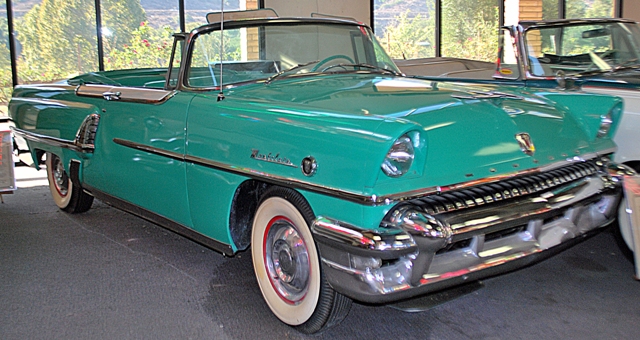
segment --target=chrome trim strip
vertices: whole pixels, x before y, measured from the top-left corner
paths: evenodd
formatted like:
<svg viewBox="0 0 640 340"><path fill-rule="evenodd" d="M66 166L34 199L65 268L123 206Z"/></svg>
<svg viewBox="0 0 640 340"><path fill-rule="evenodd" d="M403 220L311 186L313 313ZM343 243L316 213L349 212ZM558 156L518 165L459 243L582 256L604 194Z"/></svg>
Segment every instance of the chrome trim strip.
<svg viewBox="0 0 640 340"><path fill-rule="evenodd" d="M606 190L604 181L600 179L584 178L579 181L556 188L550 189L535 196L529 197L524 200L518 200L500 207L498 212L491 206L483 208L457 212L442 219L445 224L450 226L455 236L468 234L480 230L485 230L493 226L519 220L527 219L547 213L560 210L575 205L584 200L595 197L599 197L599 194Z"/></svg>
<svg viewBox="0 0 640 340"><path fill-rule="evenodd" d="M130 141L118 138L114 138L113 142L120 145L134 149L166 157L180 161L185 161L185 158L183 154L165 150Z"/></svg>
<svg viewBox="0 0 640 340"><path fill-rule="evenodd" d="M599 151L598 154L600 156L604 156L612 154L616 152L617 152L617 146L613 147L612 148Z"/></svg>
<svg viewBox="0 0 640 340"><path fill-rule="evenodd" d="M68 84L66 81L62 83L33 84L23 84L16 86L22 89L40 89L44 90L65 91L74 91L77 86ZM22 97L19 99L27 99L29 98Z"/></svg>
<svg viewBox="0 0 640 340"><path fill-rule="evenodd" d="M17 135L27 140L34 142L41 143L53 146L58 147L66 148L77 152L86 153L90 153L94 151L94 145L90 144L81 144L75 140L73 141L55 137L48 136L29 131L23 130L15 127L11 127L12 131Z"/></svg>
<svg viewBox="0 0 640 340"><path fill-rule="evenodd" d="M530 169L461 183L445 186L424 188L382 196L373 195L367 195L312 183L282 176L267 173L253 169L239 167L194 156L185 155L117 138L113 138L114 142L124 146L182 161L204 166L223 171L265 181L270 183L318 193L351 201L359 204L375 206L380 205L388 205L425 196L442 192L470 187L482 184L487 184L527 174L537 173L566 165L574 162L588 160L584 154L582 158L564 160L541 168ZM594 158L599 155L593 154Z"/></svg>
<svg viewBox="0 0 640 340"><path fill-rule="evenodd" d="M109 85L83 84L76 87L75 91L76 95L81 96L104 98L106 100L111 100L124 102L128 102L152 104L160 104L165 102L176 94L176 91L171 91L158 89Z"/></svg>
<svg viewBox="0 0 640 340"><path fill-rule="evenodd" d="M375 195L369 196L326 186L319 185L295 179L267 173L248 168L243 168L205 159L187 155L184 161L236 174L241 175L271 183L318 193L347 200L361 204L376 205L380 202L375 201Z"/></svg>
<svg viewBox="0 0 640 340"><path fill-rule="evenodd" d="M223 254L227 256L234 256L235 252L231 245L216 240L189 227L146 209L91 187L85 184L84 187L93 196L106 203L124 211L140 217L171 231L176 233Z"/></svg>
<svg viewBox="0 0 640 340"><path fill-rule="evenodd" d="M324 194L362 204L376 205L375 196L367 196L356 193L329 187L318 185L311 183L281 176L266 173L248 168L243 168L194 156L185 155L140 144L117 138L113 138L114 142L123 146L155 154L166 157L231 173L265 181L271 183Z"/></svg>

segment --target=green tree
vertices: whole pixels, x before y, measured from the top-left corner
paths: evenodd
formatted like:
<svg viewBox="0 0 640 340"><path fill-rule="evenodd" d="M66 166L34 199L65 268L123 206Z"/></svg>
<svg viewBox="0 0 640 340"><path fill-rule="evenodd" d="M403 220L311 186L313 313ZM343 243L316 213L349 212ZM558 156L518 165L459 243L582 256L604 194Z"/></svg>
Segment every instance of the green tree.
<svg viewBox="0 0 640 340"><path fill-rule="evenodd" d="M21 43L23 48L19 68L21 72L21 81L43 81L64 78L83 72L98 70L94 0L43 0L40 4L33 7L17 25L18 39ZM120 43L125 44L132 38L131 32L143 22L145 17L142 9L139 0L102 0L104 22L109 24L116 40Z"/></svg>
<svg viewBox="0 0 640 340"><path fill-rule="evenodd" d="M455 57L479 60L491 61L495 60L497 52L498 36L498 22L499 14L497 0L477 0L472 2L467 0L442 0L442 34L441 51L443 56Z"/></svg>
<svg viewBox="0 0 640 340"><path fill-rule="evenodd" d="M168 27L157 29L152 28L146 22L142 22L137 29L132 31L129 43L118 46L109 46L109 51L106 58L105 68L110 70L119 69L137 68L158 67L167 67L169 62L173 40L172 35L172 29Z"/></svg>
<svg viewBox="0 0 640 340"><path fill-rule="evenodd" d="M407 11L396 17L396 24L388 27L385 34L381 42L387 52L392 58L399 59L410 59L435 56L435 21L433 17L427 18L423 18L420 14L413 18L409 18L409 12Z"/></svg>
<svg viewBox="0 0 640 340"><path fill-rule="evenodd" d="M614 7L613 0L594 0L590 7L585 11L585 17L590 18L612 18L614 13L613 14Z"/></svg>

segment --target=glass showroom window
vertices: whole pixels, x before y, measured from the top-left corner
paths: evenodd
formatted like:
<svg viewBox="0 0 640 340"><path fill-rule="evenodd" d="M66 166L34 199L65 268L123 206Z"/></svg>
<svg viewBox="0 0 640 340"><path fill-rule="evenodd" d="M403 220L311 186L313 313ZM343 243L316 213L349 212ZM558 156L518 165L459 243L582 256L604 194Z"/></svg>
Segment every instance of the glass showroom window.
<svg viewBox="0 0 640 340"><path fill-rule="evenodd" d="M498 41L499 9L496 0L479 0L475 1L461 0L442 0L442 56L488 61L495 61Z"/></svg>
<svg viewBox="0 0 640 340"><path fill-rule="evenodd" d="M402 1L374 0L374 27L376 36L391 57L397 59L410 59L435 56L436 46L435 34L436 30L435 13L435 0L410 0Z"/></svg>
<svg viewBox="0 0 640 340"><path fill-rule="evenodd" d="M559 19L559 4L558 0L543 0L542 3L542 7L543 11L542 18L544 20Z"/></svg>
<svg viewBox="0 0 640 340"><path fill-rule="evenodd" d="M614 4L615 0L595 0L591 1L577 0L566 0L566 13L565 17L570 19L575 18L614 18Z"/></svg>
<svg viewBox="0 0 640 340"><path fill-rule="evenodd" d="M178 1L170 2L152 2L146 1L143 6L139 0L101 0L102 31L104 55L104 66L106 70L165 67L168 65L173 41L172 34L179 31L179 20Z"/></svg>
<svg viewBox="0 0 640 340"><path fill-rule="evenodd" d="M6 12L2 15L0 15L0 117L6 116L7 112L7 105L10 98L12 87L12 82L11 59L9 48L9 35L7 29L7 17Z"/></svg>
<svg viewBox="0 0 640 340"><path fill-rule="evenodd" d="M221 10L221 1L209 1L189 0L185 0L185 12L186 30L188 31L193 28L197 27L206 23L207 22L206 17L207 13L218 12ZM258 9L258 0L228 0L224 2L224 11L232 11L250 9Z"/></svg>
<svg viewBox="0 0 640 340"><path fill-rule="evenodd" d="M61 1L45 1L38 5L37 2L14 2L13 13L15 33L17 37L17 59L18 83L24 83L53 81L70 77L81 73L98 70L98 58L96 38L95 2L90 0Z"/></svg>

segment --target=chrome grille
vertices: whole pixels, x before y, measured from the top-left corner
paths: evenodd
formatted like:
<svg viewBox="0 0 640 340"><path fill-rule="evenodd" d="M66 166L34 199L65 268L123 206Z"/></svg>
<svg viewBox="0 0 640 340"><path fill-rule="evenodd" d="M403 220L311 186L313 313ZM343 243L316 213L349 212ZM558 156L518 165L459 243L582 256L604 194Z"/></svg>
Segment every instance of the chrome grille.
<svg viewBox="0 0 640 340"><path fill-rule="evenodd" d="M448 191L411 200L404 203L419 207L428 214L432 215L485 205L539 192L546 190L590 176L599 172L602 168L601 161L591 160L572 164L567 166L544 172L519 176L491 183L483 184L463 189Z"/></svg>

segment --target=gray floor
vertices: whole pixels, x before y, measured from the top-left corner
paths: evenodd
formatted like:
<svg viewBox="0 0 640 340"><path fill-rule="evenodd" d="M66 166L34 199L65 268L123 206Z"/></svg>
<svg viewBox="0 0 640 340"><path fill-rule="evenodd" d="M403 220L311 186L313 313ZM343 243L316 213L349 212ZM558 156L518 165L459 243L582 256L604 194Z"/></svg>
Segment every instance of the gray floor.
<svg viewBox="0 0 640 340"><path fill-rule="evenodd" d="M14 195L4 195L5 204L0 204L0 339L370 339L638 339L640 331L640 282L633 280L633 264L621 256L610 232L606 231L546 261L519 271L484 281L484 289L421 313L406 313L387 307L375 307L355 304L343 324L317 336L306 337L285 326L272 316L262 300L252 272L250 253L243 253L233 258L228 258L147 222L97 202L89 212L81 215L68 215L58 210L53 203L41 173L18 167L19 189Z"/></svg>

